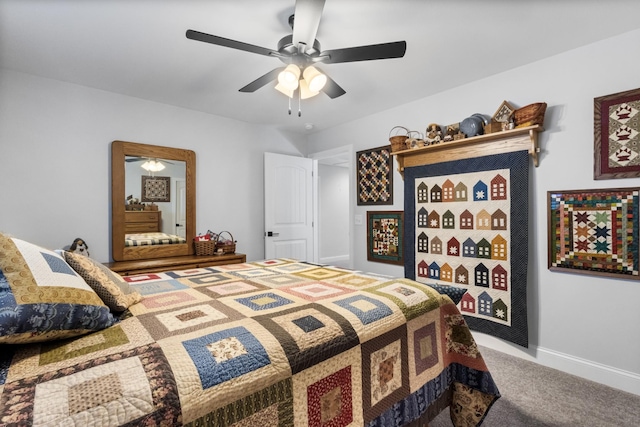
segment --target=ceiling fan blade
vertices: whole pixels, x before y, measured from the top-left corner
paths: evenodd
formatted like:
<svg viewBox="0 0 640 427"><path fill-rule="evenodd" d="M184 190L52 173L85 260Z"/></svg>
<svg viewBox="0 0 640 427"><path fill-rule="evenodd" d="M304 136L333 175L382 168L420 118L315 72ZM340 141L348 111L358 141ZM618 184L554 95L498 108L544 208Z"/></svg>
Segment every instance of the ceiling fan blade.
<svg viewBox="0 0 640 427"><path fill-rule="evenodd" d="M208 34L193 30L187 30L186 37L193 40L204 42L249 52L267 56L282 56L279 52L266 48L230 39Z"/></svg>
<svg viewBox="0 0 640 427"><path fill-rule="evenodd" d="M309 48L313 47L324 7L325 0L296 0L294 16L293 33L293 45L298 47L299 43L303 43Z"/></svg>
<svg viewBox="0 0 640 427"><path fill-rule="evenodd" d="M334 99L345 94L346 92L342 87L337 84L334 80L327 76L327 81L325 85L322 90L326 94L332 99Z"/></svg>
<svg viewBox="0 0 640 427"><path fill-rule="evenodd" d="M338 63L386 59L403 57L406 51L406 41L393 42L371 45L331 50L324 51L320 53L319 58L321 58L319 62L330 64L331 63Z"/></svg>
<svg viewBox="0 0 640 427"><path fill-rule="evenodd" d="M279 67L269 72L250 83L239 90L241 92L250 93L248 92L253 92L259 89L269 83L277 79L279 73L284 70L284 67Z"/></svg>

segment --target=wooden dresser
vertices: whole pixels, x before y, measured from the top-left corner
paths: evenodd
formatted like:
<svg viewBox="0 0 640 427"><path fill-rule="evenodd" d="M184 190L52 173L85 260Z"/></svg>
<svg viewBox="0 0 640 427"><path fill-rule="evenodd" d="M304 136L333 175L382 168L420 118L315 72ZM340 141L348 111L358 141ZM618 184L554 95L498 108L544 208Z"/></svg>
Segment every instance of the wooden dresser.
<svg viewBox="0 0 640 427"><path fill-rule="evenodd" d="M193 268L199 268L229 264L237 264L246 262L246 254L236 253L232 254L205 256L195 256L195 255L160 258L144 260L123 261L108 263L104 264L113 271L123 276L139 274L188 269Z"/></svg>
<svg viewBox="0 0 640 427"><path fill-rule="evenodd" d="M159 232L161 229L161 211L157 210L158 211L125 211L125 233Z"/></svg>

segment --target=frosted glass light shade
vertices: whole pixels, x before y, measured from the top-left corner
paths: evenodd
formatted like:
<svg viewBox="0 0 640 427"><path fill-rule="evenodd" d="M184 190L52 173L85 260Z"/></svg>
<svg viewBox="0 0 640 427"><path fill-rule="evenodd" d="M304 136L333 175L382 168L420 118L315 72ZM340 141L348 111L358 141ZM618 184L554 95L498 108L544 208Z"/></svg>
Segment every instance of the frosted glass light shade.
<svg viewBox="0 0 640 427"><path fill-rule="evenodd" d="M316 91L311 91L305 79L301 79L303 80L300 80L300 88L299 86L300 93L300 97L301 99L305 99L310 98L317 95L320 92Z"/></svg>
<svg viewBox="0 0 640 427"><path fill-rule="evenodd" d="M275 87L275 89L282 93L290 98L293 98L294 90L292 90L285 88L282 84L278 83Z"/></svg>
<svg viewBox="0 0 640 427"><path fill-rule="evenodd" d="M297 65L293 64L289 64L283 71L279 73L278 78L278 83L286 89L290 90L294 90L298 87L298 83L300 75L300 69Z"/></svg>
<svg viewBox="0 0 640 427"><path fill-rule="evenodd" d="M315 92L319 92L325 85L327 81L327 77L314 67L310 66L304 70L303 75L304 79L306 82L310 91Z"/></svg>

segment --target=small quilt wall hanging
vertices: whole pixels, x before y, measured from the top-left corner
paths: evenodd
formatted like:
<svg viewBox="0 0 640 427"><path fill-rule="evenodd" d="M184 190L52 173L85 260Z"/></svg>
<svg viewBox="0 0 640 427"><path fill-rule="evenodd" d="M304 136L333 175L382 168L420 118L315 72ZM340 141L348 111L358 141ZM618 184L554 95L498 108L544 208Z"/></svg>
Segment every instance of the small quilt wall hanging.
<svg viewBox="0 0 640 427"><path fill-rule="evenodd" d="M529 155L526 150L508 153L406 168L404 172L405 178L405 271L405 277L427 284L449 286L466 290L457 306L472 329L498 337L526 347L528 342L526 295L528 252L528 191Z"/></svg>
<svg viewBox="0 0 640 427"><path fill-rule="evenodd" d="M631 280L640 280L638 252L639 218L639 202L640 188L552 191L548 191L548 266L550 270L614 277Z"/></svg>
<svg viewBox="0 0 640 427"><path fill-rule="evenodd" d="M146 176L142 176L142 191L141 202L170 202L170 177Z"/></svg>
<svg viewBox="0 0 640 427"><path fill-rule="evenodd" d="M594 98L594 179L632 178L640 176L640 88L632 90Z"/></svg>
<svg viewBox="0 0 640 427"><path fill-rule="evenodd" d="M357 205L393 205L393 158L391 154L391 145L357 152L356 157L357 183Z"/></svg>

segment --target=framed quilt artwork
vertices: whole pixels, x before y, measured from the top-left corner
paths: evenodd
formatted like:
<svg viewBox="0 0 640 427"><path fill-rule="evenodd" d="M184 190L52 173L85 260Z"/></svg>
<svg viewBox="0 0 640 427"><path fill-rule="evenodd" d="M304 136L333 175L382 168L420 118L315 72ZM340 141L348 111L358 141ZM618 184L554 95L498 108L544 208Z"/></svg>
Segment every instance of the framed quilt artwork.
<svg viewBox="0 0 640 427"><path fill-rule="evenodd" d="M640 280L638 239L639 227L639 202L640 188L619 188L613 189L548 191L548 266L550 270L614 277L631 280Z"/></svg>
<svg viewBox="0 0 640 427"><path fill-rule="evenodd" d="M529 155L527 151L513 152L406 168L404 172L405 182L405 277L433 286L445 287L464 292L457 305L470 328L527 347L528 337L526 296L528 256L528 191Z"/></svg>
<svg viewBox="0 0 640 427"><path fill-rule="evenodd" d="M371 149L357 152L356 159L357 181L357 205L393 205L393 157L391 154L391 145Z"/></svg>
<svg viewBox="0 0 640 427"><path fill-rule="evenodd" d="M370 261L402 265L404 262L404 241L403 237L404 231L404 211L367 211L367 259Z"/></svg>
<svg viewBox="0 0 640 427"><path fill-rule="evenodd" d="M640 176L640 88L605 96L594 98L594 179L630 178Z"/></svg>
<svg viewBox="0 0 640 427"><path fill-rule="evenodd" d="M141 202L170 202L170 177L146 176L142 176L142 181Z"/></svg>

